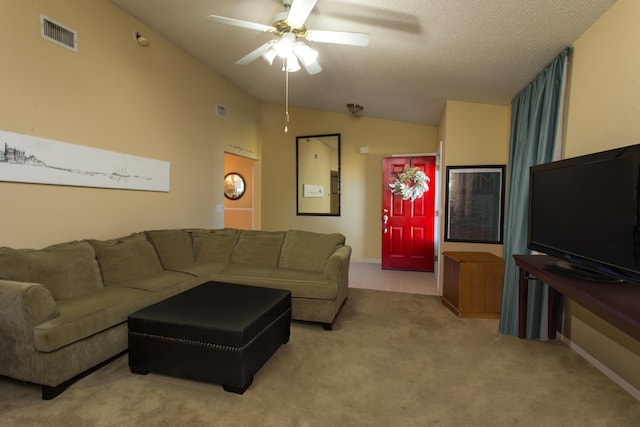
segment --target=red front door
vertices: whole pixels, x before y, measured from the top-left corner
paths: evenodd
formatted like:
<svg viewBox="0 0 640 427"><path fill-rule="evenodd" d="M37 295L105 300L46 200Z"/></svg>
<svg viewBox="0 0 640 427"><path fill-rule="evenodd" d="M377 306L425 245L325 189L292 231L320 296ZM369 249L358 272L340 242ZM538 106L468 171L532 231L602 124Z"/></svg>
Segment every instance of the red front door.
<svg viewBox="0 0 640 427"><path fill-rule="evenodd" d="M388 269L434 272L434 206L435 202L436 174L435 156L422 156L418 157L392 157L383 159L382 236L382 269ZM413 202L391 192L389 184L394 182L405 166L410 167L417 167L425 173L428 179L428 190Z"/></svg>

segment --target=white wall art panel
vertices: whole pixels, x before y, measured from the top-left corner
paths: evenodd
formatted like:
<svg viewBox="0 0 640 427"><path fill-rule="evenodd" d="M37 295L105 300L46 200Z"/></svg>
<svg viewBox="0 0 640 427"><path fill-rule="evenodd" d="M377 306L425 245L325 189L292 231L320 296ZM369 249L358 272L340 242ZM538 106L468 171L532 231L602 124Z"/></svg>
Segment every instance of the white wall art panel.
<svg viewBox="0 0 640 427"><path fill-rule="evenodd" d="M303 184L303 197L308 198L320 198L324 197L324 187L321 185Z"/></svg>
<svg viewBox="0 0 640 427"><path fill-rule="evenodd" d="M0 181L94 187L168 192L170 187L170 162L163 161L130 155L15 133L0 130Z"/></svg>

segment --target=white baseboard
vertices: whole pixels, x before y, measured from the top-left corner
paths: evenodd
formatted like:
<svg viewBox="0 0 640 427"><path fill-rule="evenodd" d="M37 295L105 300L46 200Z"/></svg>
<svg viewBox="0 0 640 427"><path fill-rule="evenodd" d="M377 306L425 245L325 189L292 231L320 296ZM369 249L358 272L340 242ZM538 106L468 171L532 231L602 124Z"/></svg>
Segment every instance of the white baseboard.
<svg viewBox="0 0 640 427"><path fill-rule="evenodd" d="M352 258L351 261L351 262L364 263L370 263L381 264L381 259L356 259Z"/></svg>
<svg viewBox="0 0 640 427"><path fill-rule="evenodd" d="M557 332L557 335L560 340L566 344L574 351L586 360L605 375L635 398L640 401L640 391L618 375L586 351L574 343L568 338L559 332Z"/></svg>

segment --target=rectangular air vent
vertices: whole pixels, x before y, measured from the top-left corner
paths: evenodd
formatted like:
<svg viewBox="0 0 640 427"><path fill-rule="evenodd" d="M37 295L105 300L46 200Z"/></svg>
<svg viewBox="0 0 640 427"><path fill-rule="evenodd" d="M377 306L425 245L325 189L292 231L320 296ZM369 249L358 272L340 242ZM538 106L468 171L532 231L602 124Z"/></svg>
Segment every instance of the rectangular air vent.
<svg viewBox="0 0 640 427"><path fill-rule="evenodd" d="M65 27L42 15L41 16L41 33L42 37L77 52L77 34L76 32Z"/></svg>

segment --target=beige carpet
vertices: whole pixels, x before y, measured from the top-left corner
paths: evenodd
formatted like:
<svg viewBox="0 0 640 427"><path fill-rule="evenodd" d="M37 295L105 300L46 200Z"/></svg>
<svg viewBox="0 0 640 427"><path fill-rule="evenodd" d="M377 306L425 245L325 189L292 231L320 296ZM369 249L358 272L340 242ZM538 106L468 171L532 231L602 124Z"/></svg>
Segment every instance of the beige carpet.
<svg viewBox="0 0 640 427"><path fill-rule="evenodd" d="M315 325L293 322L291 341L273 356L256 376L253 384L243 396L223 392L222 387L157 375L138 376L130 373L124 356L80 381L55 400L41 401L39 388L0 377L0 425L6 426L425 426L636 426L640 417L640 403L561 343L528 341L498 334L496 320L459 319L443 307L439 297L357 289L353 289L331 333Z"/></svg>

